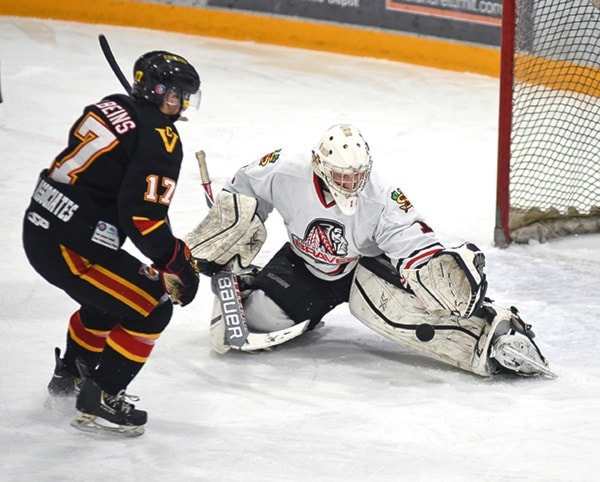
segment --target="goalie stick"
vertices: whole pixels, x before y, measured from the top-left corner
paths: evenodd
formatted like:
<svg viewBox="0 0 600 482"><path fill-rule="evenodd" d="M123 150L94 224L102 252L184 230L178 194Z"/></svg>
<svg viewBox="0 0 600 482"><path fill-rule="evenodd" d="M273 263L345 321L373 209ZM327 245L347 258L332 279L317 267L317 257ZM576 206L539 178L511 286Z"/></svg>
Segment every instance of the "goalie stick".
<svg viewBox="0 0 600 482"><path fill-rule="evenodd" d="M210 210L214 202L214 196L212 192L211 182L207 168L206 161L206 156L205 151L201 150L195 153L198 164L203 188L205 195L206 203Z"/></svg>
<svg viewBox="0 0 600 482"><path fill-rule="evenodd" d="M246 344L240 348L243 351L251 351L264 350L288 341L301 335L307 331L310 320L306 320L287 328L271 332L261 333L256 333L250 332L248 336Z"/></svg>
<svg viewBox="0 0 600 482"><path fill-rule="evenodd" d="M230 261L225 268L215 275L211 280L213 290L219 301L224 319L225 325L225 334L227 342L232 348L241 349L245 345L248 338L249 332L246 322L237 275L233 271L232 267L233 261ZM211 208L214 202L214 197L212 191L211 182L206 163L206 153L202 150L196 153L200 174L206 202L208 207Z"/></svg>
<svg viewBox="0 0 600 482"><path fill-rule="evenodd" d="M131 94L131 85L130 85L118 64L113 54L107 39L103 34L99 34L99 41L101 49L107 61L113 72L127 93L127 94Z"/></svg>
<svg viewBox="0 0 600 482"><path fill-rule="evenodd" d="M271 332L259 333L250 332L247 326L237 277L232 268L233 261L231 261L226 268L213 277L212 282L214 291L219 301L225 327L225 337L229 347L242 351L250 351L264 350L288 341L299 336L307 331L310 320L296 324L291 327ZM212 207L214 200L211 183L206 163L206 156L204 151L200 150L196 154L207 207Z"/></svg>

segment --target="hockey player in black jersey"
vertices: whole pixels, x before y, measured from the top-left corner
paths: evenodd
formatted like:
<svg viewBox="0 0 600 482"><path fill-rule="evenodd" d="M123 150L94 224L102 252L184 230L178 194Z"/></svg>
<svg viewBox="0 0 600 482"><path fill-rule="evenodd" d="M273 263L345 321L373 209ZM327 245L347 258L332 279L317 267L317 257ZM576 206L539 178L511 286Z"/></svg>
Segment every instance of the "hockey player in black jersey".
<svg viewBox="0 0 600 482"><path fill-rule="evenodd" d="M164 51L152 51L141 56L135 63L131 95L110 95L87 107L71 128L67 146L40 175L24 217L23 244L30 264L46 280L64 291L81 306L69 319L65 355L60 358L60 348L55 349L56 368L48 387L51 396L77 395L75 416L71 425L87 431L108 430L134 435L142 434L147 415L126 400L125 390L144 365L156 341L171 319L174 302L183 306L194 300L199 284L198 270L185 243L171 232L168 211L178 180L183 154L180 137L174 123L186 108L199 98L200 79L194 67L180 56ZM150 267L122 248L127 237L153 263Z"/></svg>

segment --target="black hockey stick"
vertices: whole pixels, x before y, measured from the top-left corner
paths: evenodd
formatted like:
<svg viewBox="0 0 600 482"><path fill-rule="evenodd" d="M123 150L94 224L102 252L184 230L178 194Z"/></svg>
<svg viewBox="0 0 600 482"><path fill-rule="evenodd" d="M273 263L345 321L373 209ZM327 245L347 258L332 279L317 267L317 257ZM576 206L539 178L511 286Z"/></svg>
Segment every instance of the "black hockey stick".
<svg viewBox="0 0 600 482"><path fill-rule="evenodd" d="M126 90L127 94L131 94L131 86L127 80L121 69L116 61L109 44L107 39L103 34L99 34L99 40L100 46L105 57L109 65L121 84L124 88Z"/></svg>

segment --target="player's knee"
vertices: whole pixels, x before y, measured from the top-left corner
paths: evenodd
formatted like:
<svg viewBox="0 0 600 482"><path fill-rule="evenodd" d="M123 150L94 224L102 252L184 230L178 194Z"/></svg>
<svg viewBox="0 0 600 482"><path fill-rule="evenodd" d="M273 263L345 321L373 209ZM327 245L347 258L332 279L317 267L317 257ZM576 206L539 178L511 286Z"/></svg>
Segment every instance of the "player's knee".
<svg viewBox="0 0 600 482"><path fill-rule="evenodd" d="M251 331L258 332L271 332L280 330L291 327L296 323L270 298L261 290L253 290L244 301L244 311L248 327Z"/></svg>
<svg viewBox="0 0 600 482"><path fill-rule="evenodd" d="M173 304L169 302L165 302L158 305L151 313L146 320L146 324L150 327L152 327L153 333L161 333L168 325L172 317L173 309Z"/></svg>

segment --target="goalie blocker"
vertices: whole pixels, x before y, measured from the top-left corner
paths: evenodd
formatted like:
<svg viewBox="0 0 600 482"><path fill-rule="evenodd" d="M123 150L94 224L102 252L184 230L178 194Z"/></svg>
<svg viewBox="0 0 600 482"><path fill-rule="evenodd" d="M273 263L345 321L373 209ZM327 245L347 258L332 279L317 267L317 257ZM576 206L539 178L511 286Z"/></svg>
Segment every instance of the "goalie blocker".
<svg viewBox="0 0 600 482"><path fill-rule="evenodd" d="M223 190L217 196L206 218L191 232L184 238L190 247L192 255L202 271L212 277L211 287L216 296L215 301L215 309L220 315L223 339L215 350L219 352L225 352L230 348L243 349L247 344L249 332L246 322L237 275L242 270L248 267L264 243L267 233L262 221L256 213L257 200L249 196L231 193Z"/></svg>
<svg viewBox="0 0 600 482"><path fill-rule="evenodd" d="M184 238L191 251L193 257L202 262L214 263L223 266L236 258L243 269L248 267L263 245L267 235L263 222L256 213L257 205L257 200L252 197L240 194L234 194L223 190L217 195L213 205L205 219Z"/></svg>

